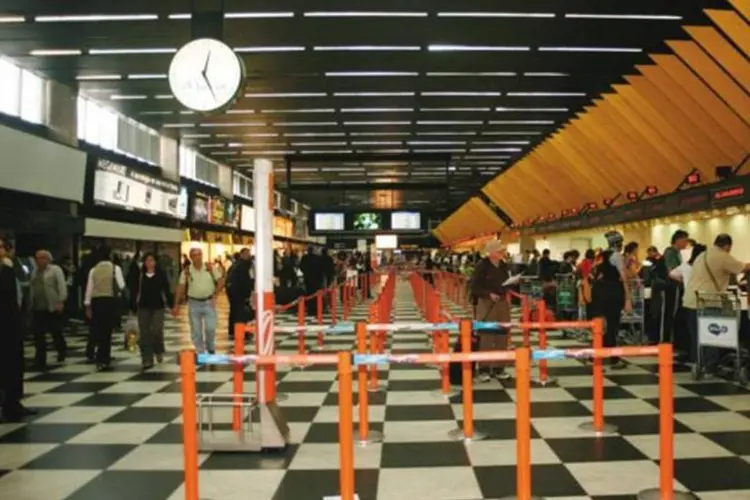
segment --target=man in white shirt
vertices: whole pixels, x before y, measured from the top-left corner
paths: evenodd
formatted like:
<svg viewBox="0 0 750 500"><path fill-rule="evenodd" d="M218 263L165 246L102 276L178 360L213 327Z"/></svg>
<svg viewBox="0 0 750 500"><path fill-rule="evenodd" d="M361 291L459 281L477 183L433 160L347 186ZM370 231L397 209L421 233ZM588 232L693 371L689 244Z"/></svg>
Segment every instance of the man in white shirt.
<svg viewBox="0 0 750 500"><path fill-rule="evenodd" d="M119 267L112 262L110 249L105 246L97 250L97 264L89 271L84 301L87 316L91 322L91 333L96 350L95 357L98 370L105 371L110 369L112 333L115 327L119 322L119 301L122 291L125 287L125 282L122 271Z"/></svg>
<svg viewBox="0 0 750 500"><path fill-rule="evenodd" d="M212 267L208 264L204 264L202 250L198 248L192 248L189 255L191 263L180 275L176 292L173 313L176 317L179 310L179 305L183 299L187 298L189 320L191 332L192 342L196 352L215 353L215 338L217 322L215 299L223 287L224 278L220 270Z"/></svg>

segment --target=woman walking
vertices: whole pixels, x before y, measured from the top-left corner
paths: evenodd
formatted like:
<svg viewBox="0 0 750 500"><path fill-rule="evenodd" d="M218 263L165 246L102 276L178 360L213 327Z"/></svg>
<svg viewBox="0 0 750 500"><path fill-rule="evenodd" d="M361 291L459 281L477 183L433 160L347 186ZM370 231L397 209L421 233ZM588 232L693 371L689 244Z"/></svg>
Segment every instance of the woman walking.
<svg viewBox="0 0 750 500"><path fill-rule="evenodd" d="M164 337L164 324L165 310L172 307L173 299L166 273L157 267L155 254L147 253L144 257L142 269L134 293L136 297L136 307L140 339L139 344L142 360L142 369L147 370L153 367L155 356L157 362L161 363L165 352Z"/></svg>

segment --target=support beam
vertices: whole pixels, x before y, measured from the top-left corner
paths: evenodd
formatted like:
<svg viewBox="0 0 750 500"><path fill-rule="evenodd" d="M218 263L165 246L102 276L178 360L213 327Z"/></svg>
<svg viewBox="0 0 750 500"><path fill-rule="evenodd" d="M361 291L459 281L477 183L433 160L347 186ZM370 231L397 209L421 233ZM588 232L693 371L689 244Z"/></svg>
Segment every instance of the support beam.
<svg viewBox="0 0 750 500"><path fill-rule="evenodd" d="M513 225L514 223L513 219L506 213L484 193L484 191L480 190L477 195L479 199L489 207L493 212L505 225L509 227Z"/></svg>
<svg viewBox="0 0 750 500"><path fill-rule="evenodd" d="M444 190L448 187L448 183L361 183L343 184L323 183L301 184L294 184L292 189L289 190L289 194L293 196L294 192L315 191L328 191L333 190L345 192L348 191L384 191L399 190L404 191L427 190Z"/></svg>

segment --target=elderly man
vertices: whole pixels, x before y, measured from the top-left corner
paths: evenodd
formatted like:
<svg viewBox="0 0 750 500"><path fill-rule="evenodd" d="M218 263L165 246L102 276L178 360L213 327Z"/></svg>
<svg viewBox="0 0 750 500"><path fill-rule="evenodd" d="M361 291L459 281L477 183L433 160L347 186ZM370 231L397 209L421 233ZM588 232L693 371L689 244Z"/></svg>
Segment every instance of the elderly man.
<svg viewBox="0 0 750 500"><path fill-rule="evenodd" d="M475 307L475 317L476 321L510 322L510 307L505 297L505 289L503 285L510 276L506 261L507 255L506 247L499 241L489 241L485 247L485 257L479 261L470 280L470 289ZM496 330L479 331L479 350L506 350L508 346L508 331L504 329ZM490 362L480 365L480 380L487 383L494 377L501 381L509 378L509 374L505 372L503 362Z"/></svg>
<svg viewBox="0 0 750 500"><path fill-rule="evenodd" d="M41 249L37 251L35 255L36 267L33 271L30 278L30 305L32 317L32 328L35 344L35 370L43 370L47 369L47 355L46 336L47 332L52 336L57 353L57 362L64 362L67 348L62 332L63 326L63 312L68 293L67 282L63 271L60 267L52 262L52 257L49 251Z"/></svg>

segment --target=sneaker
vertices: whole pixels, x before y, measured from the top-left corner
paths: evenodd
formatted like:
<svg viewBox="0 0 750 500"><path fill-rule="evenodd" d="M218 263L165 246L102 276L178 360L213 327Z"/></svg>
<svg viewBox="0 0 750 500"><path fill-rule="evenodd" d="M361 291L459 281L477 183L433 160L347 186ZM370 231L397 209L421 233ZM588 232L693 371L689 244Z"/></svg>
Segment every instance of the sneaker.
<svg viewBox="0 0 750 500"><path fill-rule="evenodd" d="M163 354L157 354L156 357L157 363L162 364L164 360L164 358Z"/></svg>
<svg viewBox="0 0 750 500"><path fill-rule="evenodd" d="M478 378L479 378L479 381L483 383L487 383L491 381L492 379L491 375L488 373L481 373Z"/></svg>
<svg viewBox="0 0 750 500"><path fill-rule="evenodd" d="M494 373L494 377L499 381L503 381L511 379L511 375L507 372L504 370L497 372Z"/></svg>

